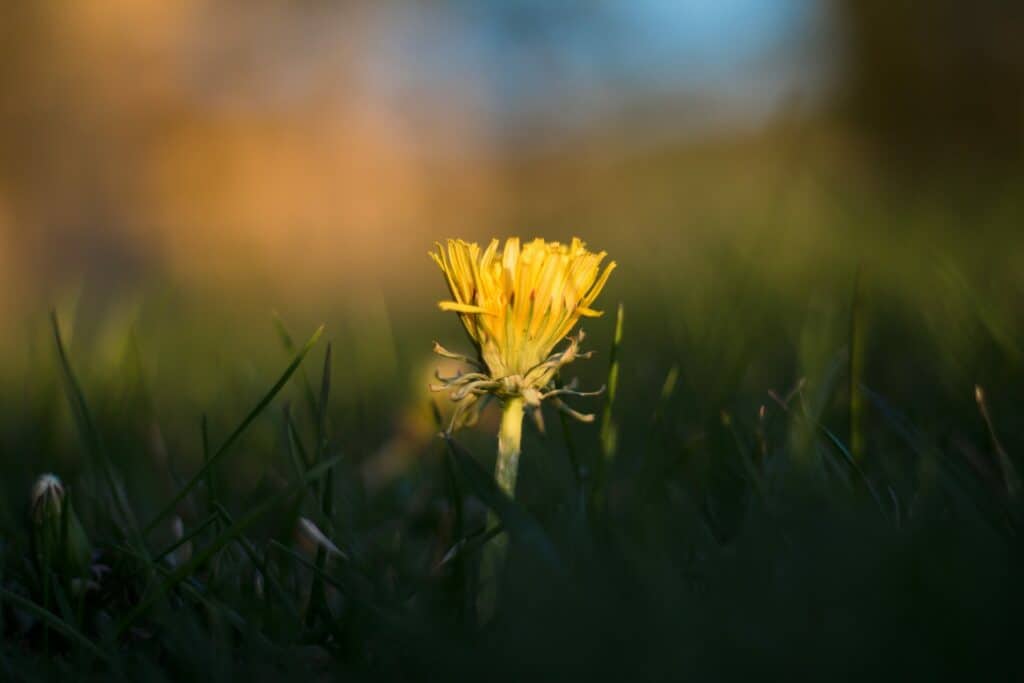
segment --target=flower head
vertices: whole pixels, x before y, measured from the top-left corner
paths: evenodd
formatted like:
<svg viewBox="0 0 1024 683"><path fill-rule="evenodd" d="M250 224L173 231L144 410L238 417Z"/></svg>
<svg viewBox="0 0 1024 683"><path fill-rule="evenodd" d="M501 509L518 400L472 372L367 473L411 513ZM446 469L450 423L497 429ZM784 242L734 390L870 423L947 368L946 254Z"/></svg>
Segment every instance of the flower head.
<svg viewBox="0 0 1024 683"><path fill-rule="evenodd" d="M601 268L606 252L590 252L581 240L575 237L569 245L537 238L521 246L519 238L509 238L501 249L495 239L483 250L475 243L450 239L431 256L446 276L452 300L439 302L441 310L457 312L477 352L477 358L472 359L449 352L436 344L435 349L439 354L469 362L477 371L445 379L436 389L453 388L455 400L490 394L503 398L517 396L524 398L528 406L537 407L542 399L561 393L578 393L568 389L547 389L559 367L583 355L578 350L583 337L582 330L562 353L554 353L555 346L568 336L581 317L596 317L602 314L591 307L617 264L610 262Z"/></svg>
<svg viewBox="0 0 1024 683"><path fill-rule="evenodd" d="M77 576L85 574L90 566L91 554L91 545L75 513L66 489L60 479L55 474L44 474L38 478L31 489L30 500L30 518L33 544L37 561L41 567L48 567Z"/></svg>

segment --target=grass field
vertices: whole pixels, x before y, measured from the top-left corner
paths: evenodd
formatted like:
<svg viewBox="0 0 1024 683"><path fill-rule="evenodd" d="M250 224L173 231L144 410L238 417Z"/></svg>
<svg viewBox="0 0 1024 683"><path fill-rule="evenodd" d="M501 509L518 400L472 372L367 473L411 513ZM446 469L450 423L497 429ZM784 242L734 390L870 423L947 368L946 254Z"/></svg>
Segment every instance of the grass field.
<svg viewBox="0 0 1024 683"><path fill-rule="evenodd" d="M243 303L182 301L158 287L138 300L93 305L87 294L59 302L52 318L36 310L6 337L0 405L0 680L277 680L290 673L327 678L420 680L828 678L1013 679L1021 675L1017 627L1024 602L1019 449L1024 444L1021 293L1015 192L964 198L960 216L939 201L887 198L875 188L796 178L781 191L777 169L737 173L750 153L733 160L721 152L691 176L665 173L658 153L624 162L557 206L525 200L510 221L531 225L593 225L583 236L621 265L598 302L606 316L584 324L595 357L566 369L587 389L614 381L615 391L573 403L599 417L594 425L565 421L549 409L544 434L526 425L517 498L503 497L492 481L497 410L447 441L437 437L451 406L426 387L440 361L429 354L432 339L469 351L454 315L436 311L445 286L426 258L416 285L330 306L324 293L275 317L256 292ZM47 471L59 475L88 540L86 563L68 557L72 526L66 511L58 515L53 551L44 552L29 504L34 480ZM509 546L495 618L482 623L476 610L480 557L503 538ZM622 176L626 183L603 212L600 188ZM623 302L622 338L614 342L618 303ZM716 195L715 179L740 179ZM488 529L488 509L501 523Z"/></svg>

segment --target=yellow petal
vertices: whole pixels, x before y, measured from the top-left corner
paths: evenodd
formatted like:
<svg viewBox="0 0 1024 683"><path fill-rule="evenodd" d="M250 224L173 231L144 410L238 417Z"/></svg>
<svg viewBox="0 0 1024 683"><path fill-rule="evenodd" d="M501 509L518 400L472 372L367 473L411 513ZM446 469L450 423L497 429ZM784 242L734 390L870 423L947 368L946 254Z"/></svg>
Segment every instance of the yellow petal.
<svg viewBox="0 0 1024 683"><path fill-rule="evenodd" d="M441 301L439 304L440 309L444 311L448 311L464 313L488 314L487 310L479 306L468 304L449 301Z"/></svg>

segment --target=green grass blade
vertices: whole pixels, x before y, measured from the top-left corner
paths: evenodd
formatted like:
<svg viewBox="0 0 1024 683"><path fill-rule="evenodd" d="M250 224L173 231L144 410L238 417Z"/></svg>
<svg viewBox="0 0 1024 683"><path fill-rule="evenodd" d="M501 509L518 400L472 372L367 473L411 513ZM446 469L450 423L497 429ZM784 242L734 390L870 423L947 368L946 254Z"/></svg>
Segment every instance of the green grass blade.
<svg viewBox="0 0 1024 683"><path fill-rule="evenodd" d="M189 577L225 546L240 536L249 528L275 507L292 496L300 493L310 481L320 478L336 465L339 459L335 458L311 469L302 480L269 499L232 524L201 550L194 554L192 558L174 571L142 600L118 625L115 632L118 636L123 633L157 601L177 585Z"/></svg>
<svg viewBox="0 0 1024 683"><path fill-rule="evenodd" d="M200 469L178 492L172 499L144 528L143 533L148 533L172 513L177 505L208 473L256 418L272 401L283 388L301 364L305 357L322 335L324 327L320 326L290 363L278 380L217 450L204 464Z"/></svg>
<svg viewBox="0 0 1024 683"><path fill-rule="evenodd" d="M619 353L623 336L624 306L620 303L617 309L616 322L612 346L610 351L607 384L607 392L604 403L601 421L600 440L604 459L608 461L613 460L617 446L617 429L613 419L613 406L617 393L620 361Z"/></svg>
<svg viewBox="0 0 1024 683"><path fill-rule="evenodd" d="M332 346L328 343L324 359L319 399L317 405L316 426L317 438L315 462L319 463L324 458L327 446L328 435L327 430L327 409L329 397L332 361ZM317 545L316 566L320 571L314 574L306 617L306 626L311 626L325 604L325 589L321 576L326 565L327 553L323 545ZM329 529L333 512L333 475L329 472L325 478L321 501L321 511Z"/></svg>
<svg viewBox="0 0 1024 683"><path fill-rule="evenodd" d="M110 655L103 650L69 623L55 614L31 601L0 586L0 599L5 600L14 606L37 617L55 631L60 633L80 646L99 659L106 661L110 661Z"/></svg>
<svg viewBox="0 0 1024 683"><path fill-rule="evenodd" d="M269 570L266 557L261 558L254 545L246 536L242 535L234 540L242 549L259 572L283 605L294 623L301 626L302 621L297 609L290 599L287 593ZM222 506L218 506L216 513L220 515L228 527L234 525L235 521L227 509Z"/></svg>
<svg viewBox="0 0 1024 683"><path fill-rule="evenodd" d="M292 421L290 410L290 405L286 403L283 407L282 411L284 422L284 448L297 478L301 478L305 473L309 466L305 460L304 455L300 458L295 445L296 440L293 436L294 427Z"/></svg>
<svg viewBox="0 0 1024 683"><path fill-rule="evenodd" d="M272 315L275 328L286 352L293 356L297 354L298 350L290 333L276 310ZM304 397L308 404L309 409L315 415L318 407L312 385L304 369L300 369L300 374Z"/></svg>
<svg viewBox="0 0 1024 683"><path fill-rule="evenodd" d="M328 441L327 409L330 391L332 362L332 345L328 343L325 354L321 382L321 388L317 408L317 440L315 456L315 463L319 463L324 458ZM325 480L321 504L324 515L329 520L333 512L333 474L329 472Z"/></svg>
<svg viewBox="0 0 1024 683"><path fill-rule="evenodd" d="M450 437L445 437L454 459L458 464L467 482L484 504L494 511L513 540L525 548L532 550L545 564L553 572L561 575L565 573L565 567L554 545L538 521L499 488L493 476L484 470L468 452Z"/></svg>
<svg viewBox="0 0 1024 683"><path fill-rule="evenodd" d="M447 493L451 502L453 513L453 538L462 539L455 544L456 549L466 542L465 517L462 488L457 473L457 468L451 448L446 447L442 457L444 467ZM466 559L466 553L458 552L452 559L454 563L451 580L457 600L459 619L463 622L470 622L473 618L473 603L469 580L471 575ZM431 401L436 426L439 431L443 431L442 419L436 401Z"/></svg>
<svg viewBox="0 0 1024 683"><path fill-rule="evenodd" d="M1006 527L1007 510L1003 502L986 493L976 474L942 453L924 439L906 417L889 404L882 395L865 386L861 386L865 397L886 420L896 433L911 449L919 458L929 458L940 469L947 489L964 508L973 508L981 519L985 520L997 533L1005 535L1015 533Z"/></svg>
<svg viewBox="0 0 1024 683"><path fill-rule="evenodd" d="M466 537L462 538L449 549L435 567L435 572L442 569L453 562L462 562L492 539L504 531L504 526L500 523L488 529L482 529L478 532Z"/></svg>
<svg viewBox="0 0 1024 683"><path fill-rule="evenodd" d="M322 581L330 585L340 591L345 592L345 587L338 581L316 566L316 564L276 540L271 540L270 545L286 555L300 563L304 567L313 572Z"/></svg>
<svg viewBox="0 0 1024 683"><path fill-rule="evenodd" d="M616 455L618 444L618 428L614 419L614 403L617 395L620 359L620 349L623 336L624 307L621 302L617 309L616 321L612 344L609 355L608 377L606 382L607 390L603 404L599 434L600 456L592 461L594 479L593 492L590 503L592 515L599 518L606 506L606 491L610 467Z"/></svg>
<svg viewBox="0 0 1024 683"><path fill-rule="evenodd" d="M216 471L214 467L210 466L205 480L207 488L207 510L208 512L214 509L218 502L217 488L216 483ZM208 464L211 456L208 426L208 420L205 412L201 419L201 436L203 460L204 465Z"/></svg>
<svg viewBox="0 0 1024 683"><path fill-rule="evenodd" d="M1021 479L1012 460L1000 441L996 432L994 422L990 413L984 391L980 385L976 385L975 394L977 405L986 427L992 447L996 454L998 463L1002 474L1003 482L1007 495L1011 500L1015 500L1019 497L1021 489Z"/></svg>
<svg viewBox="0 0 1024 683"><path fill-rule="evenodd" d="M817 426L834 448L838 452L842 455L846 464L857 474L859 478L865 485L882 514L887 514L886 508L883 504L881 499L874 485L860 466L857 459L850 449L846 448L839 438L830 430L819 423Z"/></svg>
<svg viewBox="0 0 1024 683"><path fill-rule="evenodd" d="M858 267L855 277L850 319L849 340L848 396L849 408L849 433L850 453L853 460L858 463L863 461L864 453L864 397L860 388L864 382L865 354L865 339L866 335L861 278L861 269Z"/></svg>
<svg viewBox="0 0 1024 683"><path fill-rule="evenodd" d="M115 474L113 466L106 453L92 414L70 362L62 337L56 310L51 312L51 323L66 392L75 421L89 454L98 465L106 481L122 523L127 524L134 534L138 534L138 526L124 491Z"/></svg>
<svg viewBox="0 0 1024 683"><path fill-rule="evenodd" d="M294 560L302 566L318 575L324 583L333 587L362 608L373 614L379 619L394 627L401 627L395 617L384 611L384 609L353 586L346 585L326 572L317 568L314 562L276 540L271 540L268 545Z"/></svg>
<svg viewBox="0 0 1024 683"><path fill-rule="evenodd" d="M191 531L184 535L158 554L151 562L158 563L184 545L199 535L208 527L215 523L218 519L218 515L214 512L204 519Z"/></svg>

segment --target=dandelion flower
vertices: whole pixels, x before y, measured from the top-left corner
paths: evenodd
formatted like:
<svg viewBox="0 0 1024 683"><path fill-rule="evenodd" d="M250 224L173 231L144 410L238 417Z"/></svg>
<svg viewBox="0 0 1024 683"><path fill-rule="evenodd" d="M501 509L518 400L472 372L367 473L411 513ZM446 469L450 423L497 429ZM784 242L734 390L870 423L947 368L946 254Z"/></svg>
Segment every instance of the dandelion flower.
<svg viewBox="0 0 1024 683"><path fill-rule="evenodd" d="M431 386L436 390L452 390L452 399L463 402L464 409L458 411L453 428L460 417L470 422L481 403L479 399L492 396L502 400L504 407L499 449L498 478L499 484L511 495L514 490L522 417L527 408L540 420L540 402L551 397L557 407L586 422L593 418L571 410L559 398L565 395L593 395L576 391L574 386L555 388L552 380L561 367L585 355L578 350L584 334L570 335L580 318L602 315L592 307L616 265L613 261L601 267L607 253L589 251L578 237L567 244L536 239L521 245L519 238L509 238L502 249L495 239L483 251L477 244L452 239L430 254L445 275L452 299L440 302L440 309L457 313L477 352L475 358L458 355L435 343L436 353L468 363L474 371L439 379L440 384ZM568 336L570 341L565 349L555 352L555 347Z"/></svg>
<svg viewBox="0 0 1024 683"><path fill-rule="evenodd" d="M430 387L436 391L451 390L451 398L459 403L449 431L474 420L486 399L494 397L503 402L495 477L500 488L510 497L514 497L524 415L527 408L542 428L540 404L548 398L560 409L582 421L591 421L594 416L578 413L561 402L564 395L584 396L597 394L576 391L574 383L564 387L554 387L554 377L561 368L577 358L590 356L578 350L584 336L581 329L574 337L568 336L581 318L602 315L592 307L616 265L613 261L601 268L606 252L591 252L577 237L568 245L537 238L523 245L513 236L500 249L498 240L492 240L486 249L461 240L449 240L431 256L444 273L452 299L440 302L440 309L457 313L476 350L475 358L456 354L435 343L434 351L444 357L459 360L471 366L473 371L448 377L437 376L440 383ZM497 577L505 557L505 542L498 538L487 547L481 562L481 590L477 600L482 620L491 617L497 603ZM566 337L570 341L562 351L554 350Z"/></svg>

